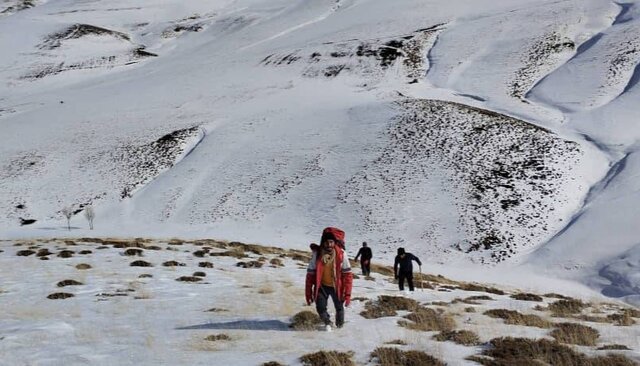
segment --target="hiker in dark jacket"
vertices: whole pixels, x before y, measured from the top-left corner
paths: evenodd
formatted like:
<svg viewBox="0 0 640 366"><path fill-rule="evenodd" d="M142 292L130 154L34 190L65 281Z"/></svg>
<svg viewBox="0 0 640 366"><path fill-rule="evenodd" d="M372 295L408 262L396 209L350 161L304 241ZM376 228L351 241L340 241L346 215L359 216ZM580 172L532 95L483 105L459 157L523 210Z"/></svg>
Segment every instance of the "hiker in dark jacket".
<svg viewBox="0 0 640 366"><path fill-rule="evenodd" d="M372 250L368 247L366 242L363 242L362 245L354 259L356 262L360 256L360 262L363 276L370 276L370 262L372 258Z"/></svg>
<svg viewBox="0 0 640 366"><path fill-rule="evenodd" d="M418 257L415 256L411 253L406 253L404 248L400 247L397 251L397 256L395 257L394 270L395 279L398 279L399 287L400 291L404 291L404 280L407 279L410 291L414 291L413 278L413 270L412 261L416 261L420 267L421 266L421 262Z"/></svg>

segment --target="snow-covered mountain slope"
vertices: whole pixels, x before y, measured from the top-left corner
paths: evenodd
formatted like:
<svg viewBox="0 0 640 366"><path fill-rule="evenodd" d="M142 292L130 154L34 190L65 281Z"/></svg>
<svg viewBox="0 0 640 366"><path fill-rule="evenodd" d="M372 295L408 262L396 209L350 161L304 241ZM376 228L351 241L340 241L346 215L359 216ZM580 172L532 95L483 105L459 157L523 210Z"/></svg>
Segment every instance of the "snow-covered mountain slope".
<svg viewBox="0 0 640 366"><path fill-rule="evenodd" d="M636 174L638 78L638 4L595 0L441 1L312 0L300 1L241 0L184 2L174 1L49 1L5 1L0 24L0 228L2 237L60 236L66 223L60 212L67 205L75 211L72 236L87 234L80 210L90 203L96 209L96 233L103 235L215 237L304 248L326 225L345 228L350 246L367 239L381 257L389 260L399 244L443 265L496 264L501 272L517 264L524 270L549 270L551 276L570 276L618 297L638 295L637 263L618 264L638 254Z"/></svg>

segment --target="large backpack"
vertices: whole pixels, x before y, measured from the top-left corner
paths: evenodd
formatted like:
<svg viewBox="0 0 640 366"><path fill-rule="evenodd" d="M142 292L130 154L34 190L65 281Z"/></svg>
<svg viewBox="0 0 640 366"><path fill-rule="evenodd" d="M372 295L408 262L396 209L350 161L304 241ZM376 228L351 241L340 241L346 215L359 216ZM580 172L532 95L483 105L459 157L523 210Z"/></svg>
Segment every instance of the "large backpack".
<svg viewBox="0 0 640 366"><path fill-rule="evenodd" d="M338 228L332 227L328 227L323 230L321 239L320 244L324 243L325 239L330 238L334 239L343 250L347 249L346 248L345 243L345 232L342 230Z"/></svg>

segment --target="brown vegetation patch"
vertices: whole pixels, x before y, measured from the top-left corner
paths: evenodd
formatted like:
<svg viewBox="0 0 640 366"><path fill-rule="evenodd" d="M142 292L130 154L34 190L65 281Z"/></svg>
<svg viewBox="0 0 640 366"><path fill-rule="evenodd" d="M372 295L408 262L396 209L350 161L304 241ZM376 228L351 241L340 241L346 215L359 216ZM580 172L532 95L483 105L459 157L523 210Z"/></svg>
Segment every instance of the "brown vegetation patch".
<svg viewBox="0 0 640 366"><path fill-rule="evenodd" d="M140 278L151 278L154 276L151 274L141 274L137 277Z"/></svg>
<svg viewBox="0 0 640 366"><path fill-rule="evenodd" d="M203 257L208 253L208 251L202 250L198 250L193 252L193 255L196 257L202 258Z"/></svg>
<svg viewBox="0 0 640 366"><path fill-rule="evenodd" d="M476 311L477 310L473 307L466 307L464 310L465 312L470 313L475 313Z"/></svg>
<svg viewBox="0 0 640 366"><path fill-rule="evenodd" d="M484 315L494 318L499 318L503 319L506 324L529 326L533 327L544 328L550 328L553 324L534 314L523 314L513 310L503 309L492 309L484 312Z"/></svg>
<svg viewBox="0 0 640 366"><path fill-rule="evenodd" d="M451 331L444 331L432 337L438 341L451 341L455 343L467 346L472 346L480 344L480 340L477 334L471 331L465 330L455 330Z"/></svg>
<svg viewBox="0 0 640 366"><path fill-rule="evenodd" d="M125 255L130 256L143 256L143 250L138 248L129 248L124 251L124 253Z"/></svg>
<svg viewBox="0 0 640 366"><path fill-rule="evenodd" d="M285 365L275 361L270 361L268 362L262 363L261 366L287 366Z"/></svg>
<svg viewBox="0 0 640 366"><path fill-rule="evenodd" d="M418 308L419 304L415 300L403 297L380 295L377 300L370 300L365 303L365 310L360 313L360 315L367 319L371 319L392 316L396 316L398 311L403 310L408 311L412 311Z"/></svg>
<svg viewBox="0 0 640 366"><path fill-rule="evenodd" d="M152 267L152 264L148 262L142 260L138 260L131 263L130 266L145 267Z"/></svg>
<svg viewBox="0 0 640 366"><path fill-rule="evenodd" d="M90 250L81 250L79 253L79 254L84 255L92 254L92 251Z"/></svg>
<svg viewBox="0 0 640 366"><path fill-rule="evenodd" d="M80 263L75 266L76 269L80 270L84 270L91 269L92 267L91 265L84 263Z"/></svg>
<svg viewBox="0 0 640 366"><path fill-rule="evenodd" d="M187 264L182 263L172 260L171 261L167 261L162 264L163 266L168 267L180 266L184 266Z"/></svg>
<svg viewBox="0 0 640 366"><path fill-rule="evenodd" d="M630 326L635 324L636 323L632 317L632 312L628 310L630 309L626 309L614 314L607 315L607 319L612 322L616 325L621 326Z"/></svg>
<svg viewBox="0 0 640 366"><path fill-rule="evenodd" d="M538 295L530 293L517 293L519 294L514 294L510 296L512 298L517 300L526 301L530 301L539 302L544 301L542 297Z"/></svg>
<svg viewBox="0 0 640 366"><path fill-rule="evenodd" d="M482 300L492 300L494 299L490 297L485 295L481 295L479 296L471 296L464 299L461 299L457 298L452 301L452 304L459 303L464 303L468 304L477 305L482 304L477 301Z"/></svg>
<svg viewBox="0 0 640 366"><path fill-rule="evenodd" d="M378 364L382 366L445 366L445 363L424 352L415 350L404 351L393 347L378 347L371 353L371 357L377 360Z"/></svg>
<svg viewBox="0 0 640 366"><path fill-rule="evenodd" d="M197 271L193 273L193 276L196 277L206 277L206 273L201 271Z"/></svg>
<svg viewBox="0 0 640 366"><path fill-rule="evenodd" d="M67 279L69 280L64 280L57 283L57 287L74 286L79 285L83 285L83 283L75 280Z"/></svg>
<svg viewBox="0 0 640 366"><path fill-rule="evenodd" d="M61 258L68 258L73 257L74 252L69 250L63 250L59 252L57 256Z"/></svg>
<svg viewBox="0 0 640 366"><path fill-rule="evenodd" d="M354 366L355 364L352 359L353 353L351 352L348 353L335 351L323 351L325 350L309 354L306 354L300 357L300 361L306 366Z"/></svg>
<svg viewBox="0 0 640 366"><path fill-rule="evenodd" d="M213 252L208 255L213 256L225 256L232 257L238 259L246 258L247 256L243 250L239 248L233 248L233 249L222 252Z"/></svg>
<svg viewBox="0 0 640 366"><path fill-rule="evenodd" d="M21 250L16 253L17 256L29 256L36 253L34 250L26 249L28 250Z"/></svg>
<svg viewBox="0 0 640 366"><path fill-rule="evenodd" d="M410 320L412 322L403 321L399 321L398 325L414 330L423 331L449 331L456 327L455 321L451 315L428 308L419 308L403 318Z"/></svg>
<svg viewBox="0 0 640 366"><path fill-rule="evenodd" d="M623 356L617 355L609 355L590 358L583 354L577 352L570 347L561 344L557 342L544 339L537 340L522 338L509 338L497 338L490 341L490 347L481 354L492 358L472 356L467 359L489 366L508 366L512 365L533 366L542 365L565 366L630 366L637 364Z"/></svg>
<svg viewBox="0 0 640 366"><path fill-rule="evenodd" d="M250 261L248 262L239 262L235 265L238 267L245 268L261 268L263 265L263 263L259 261Z"/></svg>
<svg viewBox="0 0 640 366"><path fill-rule="evenodd" d="M69 298L74 297L74 295L70 293L58 292L57 293L53 293L47 296L48 299L65 299Z"/></svg>
<svg viewBox="0 0 640 366"><path fill-rule="evenodd" d="M595 329L581 324L573 323L557 323L554 330L549 334L559 342L564 343L588 346L595 346L599 337L599 332Z"/></svg>
<svg viewBox="0 0 640 366"><path fill-rule="evenodd" d="M201 277L191 276L182 276L178 278L177 277L176 281L185 282L198 282L202 280L202 278Z"/></svg>
<svg viewBox="0 0 640 366"><path fill-rule="evenodd" d="M289 327L299 331L315 330L317 326L321 324L321 320L317 313L312 311L305 310L298 313L293 316L291 320Z"/></svg>
<svg viewBox="0 0 640 366"><path fill-rule="evenodd" d="M231 337L225 334L217 334L215 335L210 335L204 338L204 340L209 341L226 341L231 340Z"/></svg>
<svg viewBox="0 0 640 366"><path fill-rule="evenodd" d="M485 286L471 283L463 283L459 285L460 290L468 291L485 292L499 295L503 295L506 293L505 292L499 289L492 287Z"/></svg>
<svg viewBox="0 0 640 366"><path fill-rule="evenodd" d="M429 304L436 306L443 306L447 307L451 304L450 303L443 301L433 301Z"/></svg>
<svg viewBox="0 0 640 366"><path fill-rule="evenodd" d="M224 312L228 311L227 309L217 308L211 308L205 311L208 312Z"/></svg>
<svg viewBox="0 0 640 366"><path fill-rule="evenodd" d="M214 267L213 263L209 262L205 262L207 261L203 262L199 262L198 266L204 268L212 268Z"/></svg>
<svg viewBox="0 0 640 366"><path fill-rule="evenodd" d="M572 298L567 296L555 293L548 293L543 295L544 297L561 299L566 300L576 300Z"/></svg>
<svg viewBox="0 0 640 366"><path fill-rule="evenodd" d="M580 300L574 299L563 299L550 303L548 308L552 313L553 316L560 317L564 317L579 313L588 306Z"/></svg>

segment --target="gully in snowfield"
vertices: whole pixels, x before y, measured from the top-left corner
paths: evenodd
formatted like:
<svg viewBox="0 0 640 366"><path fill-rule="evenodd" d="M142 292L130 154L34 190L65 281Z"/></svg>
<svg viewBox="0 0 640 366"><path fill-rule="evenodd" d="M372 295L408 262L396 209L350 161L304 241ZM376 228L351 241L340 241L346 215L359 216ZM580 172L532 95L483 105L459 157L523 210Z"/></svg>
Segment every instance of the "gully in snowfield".
<svg viewBox="0 0 640 366"><path fill-rule="evenodd" d="M344 251L344 231L331 227L323 229L320 247L316 244L310 244L313 253L307 269L305 293L308 306L315 301L318 314L326 326L330 329L331 321L327 309L329 297L333 301L336 311L335 325L339 328L344 325L344 306L348 306L350 302L353 277L349 261Z"/></svg>

